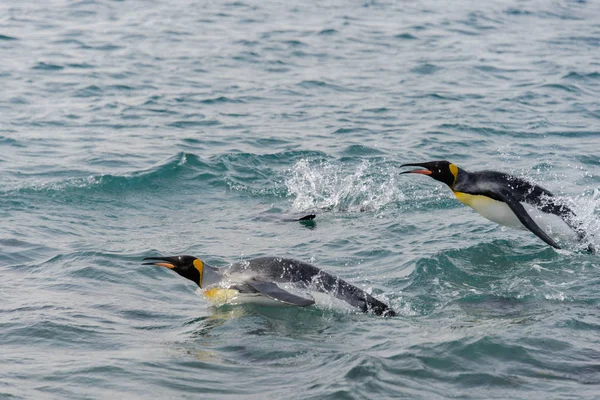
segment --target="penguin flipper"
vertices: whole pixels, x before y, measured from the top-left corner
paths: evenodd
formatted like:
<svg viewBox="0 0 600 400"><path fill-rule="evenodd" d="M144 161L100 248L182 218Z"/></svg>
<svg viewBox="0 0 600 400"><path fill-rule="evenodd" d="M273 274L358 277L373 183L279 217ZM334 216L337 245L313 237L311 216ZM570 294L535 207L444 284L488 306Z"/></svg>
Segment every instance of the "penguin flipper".
<svg viewBox="0 0 600 400"><path fill-rule="evenodd" d="M529 215L521 203L509 193L504 192L494 193L504 202L505 202L514 213L523 225L547 244L555 248L560 249L559 245L543 231Z"/></svg>
<svg viewBox="0 0 600 400"><path fill-rule="evenodd" d="M272 299L287 304L302 307L309 306L315 304L314 300L295 295L281 288L276 284L272 282L262 281L253 279L243 282L265 296Z"/></svg>

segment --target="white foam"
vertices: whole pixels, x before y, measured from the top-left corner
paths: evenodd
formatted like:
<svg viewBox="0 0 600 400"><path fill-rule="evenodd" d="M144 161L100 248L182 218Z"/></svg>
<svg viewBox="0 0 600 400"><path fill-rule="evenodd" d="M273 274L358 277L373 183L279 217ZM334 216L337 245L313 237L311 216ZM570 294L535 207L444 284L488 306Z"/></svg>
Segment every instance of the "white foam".
<svg viewBox="0 0 600 400"><path fill-rule="evenodd" d="M404 195L400 191L395 180L395 172L386 167L374 166L368 161L364 161L352 171L347 171L346 164L334 164L327 162L323 162L312 164L306 159L302 159L295 164L285 182L290 196L294 198L292 208L298 211L325 209L335 211L348 211L352 212L369 211L378 211L390 203L403 199Z"/></svg>

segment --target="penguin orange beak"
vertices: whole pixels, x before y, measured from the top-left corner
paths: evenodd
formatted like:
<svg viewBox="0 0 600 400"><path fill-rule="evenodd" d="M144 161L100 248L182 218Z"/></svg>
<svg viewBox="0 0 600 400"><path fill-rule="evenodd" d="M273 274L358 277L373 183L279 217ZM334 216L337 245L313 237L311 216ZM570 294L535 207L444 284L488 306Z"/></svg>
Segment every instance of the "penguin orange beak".
<svg viewBox="0 0 600 400"><path fill-rule="evenodd" d="M143 259L144 261L149 260L155 260L157 261L148 262L141 264L144 265L153 265L165 267L171 269L175 269L175 264L171 261L169 257L164 258L156 257L148 257Z"/></svg>
<svg viewBox="0 0 600 400"><path fill-rule="evenodd" d="M433 172L427 169L418 169L416 170L406 171L399 173L402 174L414 173L416 174L431 175L432 173ZM425 167L422 165L417 163L409 164L404 164L399 167L401 168L406 166L410 166Z"/></svg>

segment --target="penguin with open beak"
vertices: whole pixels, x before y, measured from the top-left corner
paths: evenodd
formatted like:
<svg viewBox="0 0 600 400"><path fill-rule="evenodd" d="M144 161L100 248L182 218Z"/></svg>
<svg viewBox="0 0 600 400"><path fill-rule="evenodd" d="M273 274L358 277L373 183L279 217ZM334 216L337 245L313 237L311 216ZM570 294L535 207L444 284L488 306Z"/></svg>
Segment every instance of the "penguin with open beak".
<svg viewBox="0 0 600 400"><path fill-rule="evenodd" d="M377 315L388 317L396 316L395 312L387 305L360 289L307 263L292 259L273 257L262 257L236 263L226 268L214 268L194 256L183 255L168 257L152 257L144 258L144 265L153 265L165 267L192 281L204 290L204 294L212 303L225 303L237 300L253 298L259 302L265 298L280 304L302 307L313 305L315 299L302 297L283 289L280 285L288 285L301 289L323 292L345 301L363 312L371 312Z"/></svg>
<svg viewBox="0 0 600 400"><path fill-rule="evenodd" d="M417 169L403 172L400 174L419 174L426 175L449 186L459 201L471 207L485 218L502 225L522 229L526 228L552 247L560 249L559 245L540 225L544 226L548 230L552 229L558 235L567 230L568 235L561 235L567 240L573 238L580 241L586 241L586 234L576 220L576 215L568 206L559 203L554 195L546 189L515 176L506 173L495 171L483 171L469 172L447 161L432 161L432 162L404 164L400 167L421 167ZM594 251L593 245L589 244L588 251Z"/></svg>

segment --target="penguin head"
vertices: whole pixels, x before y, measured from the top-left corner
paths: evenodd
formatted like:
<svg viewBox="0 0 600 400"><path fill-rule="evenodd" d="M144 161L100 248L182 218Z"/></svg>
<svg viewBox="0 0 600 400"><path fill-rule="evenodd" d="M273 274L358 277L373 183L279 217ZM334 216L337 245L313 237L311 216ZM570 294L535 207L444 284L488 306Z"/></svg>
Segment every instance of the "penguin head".
<svg viewBox="0 0 600 400"><path fill-rule="evenodd" d="M420 169L402 172L399 174L404 174L411 173L427 175L434 179L446 184L451 188L452 188L458 176L459 168L455 165L446 160L442 161L434 161L422 163L410 163L401 165L400 167L411 166L423 167L425 169Z"/></svg>
<svg viewBox="0 0 600 400"><path fill-rule="evenodd" d="M204 272L204 262L194 256L182 255L181 256L163 257L149 257L142 259L145 261L151 261L142 264L145 265L155 265L165 267L173 270L180 275L195 282L201 288L202 284Z"/></svg>

